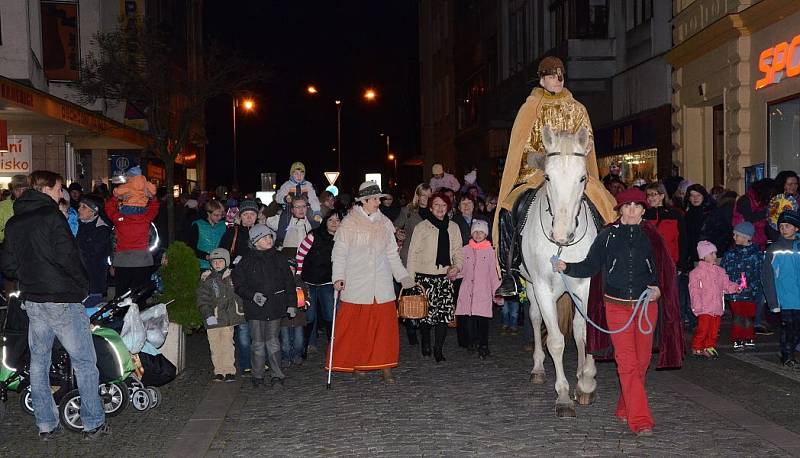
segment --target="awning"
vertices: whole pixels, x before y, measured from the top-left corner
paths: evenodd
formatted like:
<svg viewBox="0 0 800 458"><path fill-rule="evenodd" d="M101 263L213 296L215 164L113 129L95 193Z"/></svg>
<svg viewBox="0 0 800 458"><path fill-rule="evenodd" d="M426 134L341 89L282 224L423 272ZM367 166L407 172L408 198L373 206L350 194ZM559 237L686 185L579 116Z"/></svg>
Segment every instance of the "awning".
<svg viewBox="0 0 800 458"><path fill-rule="evenodd" d="M0 119L7 121L9 134L40 135L65 135L72 146L77 149L146 149L151 143L149 137L146 133L126 126L78 105L0 76Z"/></svg>

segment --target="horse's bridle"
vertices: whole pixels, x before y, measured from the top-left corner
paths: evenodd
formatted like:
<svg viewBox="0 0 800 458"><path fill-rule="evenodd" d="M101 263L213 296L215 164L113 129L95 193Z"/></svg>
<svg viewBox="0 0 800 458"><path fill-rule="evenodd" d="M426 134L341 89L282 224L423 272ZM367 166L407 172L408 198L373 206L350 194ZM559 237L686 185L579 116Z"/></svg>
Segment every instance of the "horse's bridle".
<svg viewBox="0 0 800 458"><path fill-rule="evenodd" d="M575 245L583 240L588 232L588 219L587 212L584 212L585 227L584 232L581 237L574 241L564 244L562 244L552 239L543 226L543 221L542 208L540 203L539 210L539 219L542 232L548 241L559 247L559 256L563 248ZM559 156L564 155L582 157L586 158L586 154L572 153L550 152L544 157ZM551 215L552 219L551 228L554 224L554 216L551 209L551 205L547 189L545 189L545 195L547 203L547 212ZM576 228L579 226L579 218L583 210L583 198L581 198L581 203L579 206L578 213L575 217Z"/></svg>

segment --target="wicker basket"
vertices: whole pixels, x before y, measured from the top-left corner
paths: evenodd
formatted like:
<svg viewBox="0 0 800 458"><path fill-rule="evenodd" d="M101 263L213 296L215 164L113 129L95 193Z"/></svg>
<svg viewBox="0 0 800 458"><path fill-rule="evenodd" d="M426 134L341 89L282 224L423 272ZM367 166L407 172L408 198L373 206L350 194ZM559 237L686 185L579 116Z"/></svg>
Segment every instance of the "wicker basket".
<svg viewBox="0 0 800 458"><path fill-rule="evenodd" d="M402 289L398 301L398 317L405 319L421 319L427 317L428 313L428 306L427 293L421 285L417 284L414 286L422 291L420 295L414 295L404 296Z"/></svg>

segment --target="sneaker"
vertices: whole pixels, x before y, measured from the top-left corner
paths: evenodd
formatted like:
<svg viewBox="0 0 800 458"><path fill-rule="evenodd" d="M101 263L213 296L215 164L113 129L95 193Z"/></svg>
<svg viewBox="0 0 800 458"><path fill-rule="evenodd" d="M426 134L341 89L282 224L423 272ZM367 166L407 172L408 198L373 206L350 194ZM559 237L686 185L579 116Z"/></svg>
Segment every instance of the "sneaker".
<svg viewBox="0 0 800 458"><path fill-rule="evenodd" d="M252 386L255 388L257 388L263 385L265 383L264 382L263 378L255 378L255 377L251 379Z"/></svg>
<svg viewBox="0 0 800 458"><path fill-rule="evenodd" d="M744 347L745 350L750 351L757 351L757 348L755 343L754 340L748 340L743 343Z"/></svg>
<svg viewBox="0 0 800 458"><path fill-rule="evenodd" d="M694 350L692 351L692 355L697 358L706 358L707 356L704 350L700 349L701 350Z"/></svg>
<svg viewBox="0 0 800 458"><path fill-rule="evenodd" d="M107 422L93 429L88 431L84 430L83 435L83 440L96 440L104 436L111 434L111 429Z"/></svg>
<svg viewBox="0 0 800 458"><path fill-rule="evenodd" d="M711 347L704 349L704 351L707 357L711 359L715 359L719 357L719 353L718 352L715 348Z"/></svg>
<svg viewBox="0 0 800 458"><path fill-rule="evenodd" d="M745 347L744 343L740 341L736 341L734 342L733 343L733 351L736 352L740 352L744 351Z"/></svg>
<svg viewBox="0 0 800 458"><path fill-rule="evenodd" d="M270 382L270 386L273 388L282 388L285 386L284 383L284 379L279 377L272 377Z"/></svg>
<svg viewBox="0 0 800 458"><path fill-rule="evenodd" d="M221 374L216 374L212 380L212 381L217 382L221 382L225 381L225 376Z"/></svg>
<svg viewBox="0 0 800 458"><path fill-rule="evenodd" d="M318 352L317 347L313 345L309 345L306 351L308 355L309 354L313 354Z"/></svg>
<svg viewBox="0 0 800 458"><path fill-rule="evenodd" d="M242 370L242 376L247 377L252 375L252 369L248 368Z"/></svg>
<svg viewBox="0 0 800 458"><path fill-rule="evenodd" d="M64 430L60 423L54 429L48 432L40 432L39 437L40 441L44 441L45 442L54 440L60 436L64 434Z"/></svg>
<svg viewBox="0 0 800 458"><path fill-rule="evenodd" d="M236 380L236 376L233 374L226 374L224 377L224 381L227 382L235 382Z"/></svg>
<svg viewBox="0 0 800 458"><path fill-rule="evenodd" d="M637 437L649 437L653 435L653 431L649 428L645 428L635 433Z"/></svg>
<svg viewBox="0 0 800 458"><path fill-rule="evenodd" d="M755 326L755 333L759 335L773 335L774 333L773 331L762 325L758 325L760 326Z"/></svg>
<svg viewBox="0 0 800 458"><path fill-rule="evenodd" d="M788 359L782 363L783 368L788 369L793 369L797 367L798 363L793 359Z"/></svg>

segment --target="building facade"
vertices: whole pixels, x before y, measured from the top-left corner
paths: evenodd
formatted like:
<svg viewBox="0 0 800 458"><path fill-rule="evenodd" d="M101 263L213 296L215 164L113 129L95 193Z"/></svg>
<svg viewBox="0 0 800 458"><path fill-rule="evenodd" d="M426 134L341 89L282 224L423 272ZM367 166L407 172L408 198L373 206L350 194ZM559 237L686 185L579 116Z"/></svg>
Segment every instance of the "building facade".
<svg viewBox="0 0 800 458"><path fill-rule="evenodd" d="M674 48L666 55L673 68L673 132L674 158L684 176L697 182L721 185L742 193L748 183L763 176L774 177L780 170L800 170L800 44L800 2L776 0L713 1L709 0L675 0L673 8L673 30Z"/></svg>
<svg viewBox="0 0 800 458"><path fill-rule="evenodd" d="M100 0L61 1L38 0L7 0L0 7L0 138L0 186L4 187L12 175L46 168L62 174L68 182L78 181L86 190L135 165L140 165L149 178L159 184L165 181L164 165L147 154L150 143L144 116L124 104L112 104L100 99L91 105L80 99L73 85L80 78L80 62L94 49L93 38L95 34L115 31L124 21L138 20L149 11L151 15L181 18L189 50L196 51L202 42L199 38L200 14L193 17L203 7L200 1ZM187 178L197 182L203 177L202 164L204 160L204 136L201 125L192 136L195 141L177 161L181 166L178 182L185 183ZM198 63L187 58L186 69ZM191 37L196 37L195 47L191 46Z"/></svg>

